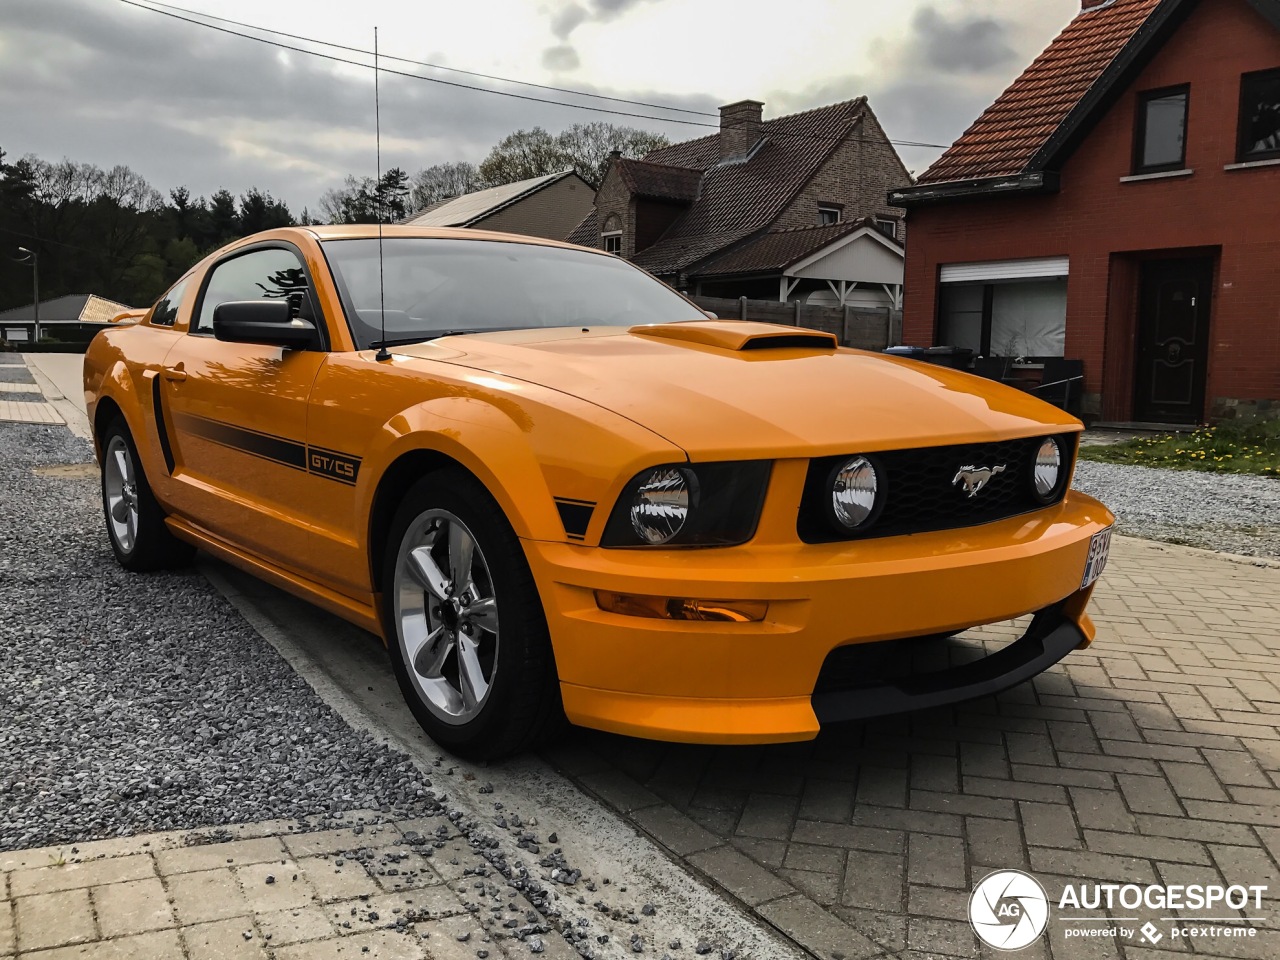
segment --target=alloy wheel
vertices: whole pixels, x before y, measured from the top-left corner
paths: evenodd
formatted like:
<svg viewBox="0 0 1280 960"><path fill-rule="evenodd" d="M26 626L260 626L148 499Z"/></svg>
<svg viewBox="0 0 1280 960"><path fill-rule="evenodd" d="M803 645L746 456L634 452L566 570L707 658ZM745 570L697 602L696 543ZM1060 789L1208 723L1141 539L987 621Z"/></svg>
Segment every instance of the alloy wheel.
<svg viewBox="0 0 1280 960"><path fill-rule="evenodd" d="M395 622L401 654L414 687L426 707L442 721L455 725L466 724L478 715L489 696L496 672L499 635L497 600L488 564L470 529L459 518L446 510L430 509L418 516L407 529L398 550L394 583Z"/></svg>
<svg viewBox="0 0 1280 960"><path fill-rule="evenodd" d="M128 444L121 435L111 437L104 458L104 487L110 532L120 549L127 554L133 550L139 526L139 508L136 470Z"/></svg>

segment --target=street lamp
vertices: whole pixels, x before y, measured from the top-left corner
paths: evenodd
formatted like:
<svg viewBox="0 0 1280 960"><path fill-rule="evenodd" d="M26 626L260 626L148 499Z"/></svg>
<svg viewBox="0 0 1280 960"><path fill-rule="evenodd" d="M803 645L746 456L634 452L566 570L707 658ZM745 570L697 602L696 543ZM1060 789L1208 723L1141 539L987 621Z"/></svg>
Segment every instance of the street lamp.
<svg viewBox="0 0 1280 960"><path fill-rule="evenodd" d="M39 311L40 306L39 291L38 254L29 248L19 246L18 251L26 256L19 260L20 263L29 263L33 270L33 286L34 342L38 344L41 339L41 333Z"/></svg>

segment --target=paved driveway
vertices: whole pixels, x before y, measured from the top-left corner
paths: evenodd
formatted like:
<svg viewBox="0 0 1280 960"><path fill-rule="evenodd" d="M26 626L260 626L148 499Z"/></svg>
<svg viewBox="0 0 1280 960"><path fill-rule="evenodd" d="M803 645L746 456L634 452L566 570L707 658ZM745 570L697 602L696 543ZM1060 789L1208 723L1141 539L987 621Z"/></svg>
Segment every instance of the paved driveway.
<svg viewBox="0 0 1280 960"><path fill-rule="evenodd" d="M995 868L1031 870L1055 901L1065 881L1270 885L1255 937L1196 941L1197 954L1267 958L1280 956L1280 679L1280 569L1239 563L1189 549L1119 538L1092 611L1100 629L1097 642L1030 684L959 708L847 727L808 744L753 748L674 747L584 731L551 755L563 770L673 852L820 955L872 956L887 950L961 957L978 955L977 942L965 918L972 886ZM1111 939L1067 938L1067 928L1083 925L1054 914L1048 935L1020 956L1147 957L1135 939L1120 947ZM1169 911L1142 910L1111 913L1155 922L1161 937L1151 955L1189 948L1173 941ZM1000 641L997 628L986 629L985 640Z"/></svg>
<svg viewBox="0 0 1280 960"><path fill-rule="evenodd" d="M1054 900L1065 882L1269 885L1268 900L1253 915L1254 938L1175 939L1169 910L1056 912L1048 932L1018 956L1147 960L1188 952L1210 957L1280 958L1280 632L1280 567L1239 563L1185 548L1117 537L1111 561L1092 608L1100 639L1033 683L963 707L831 731L810 744L755 748L710 748L662 745L579 730L548 755L562 770L689 866L822 958L976 956L980 950L965 918L972 885L993 869L1032 870ZM285 639L320 659L335 686L345 683L384 724L386 704L403 713L390 671L363 663L372 656L354 628L263 585L252 586L259 606ZM1090 919L1109 914L1135 936L1067 939L1068 928L1106 928ZM991 627L975 633L982 643L1002 643L1010 631ZM507 765L516 782L527 775L528 761ZM1147 919L1160 939L1136 933ZM0 955L5 955L4 916L0 912ZM498 781L505 770L475 771Z"/></svg>

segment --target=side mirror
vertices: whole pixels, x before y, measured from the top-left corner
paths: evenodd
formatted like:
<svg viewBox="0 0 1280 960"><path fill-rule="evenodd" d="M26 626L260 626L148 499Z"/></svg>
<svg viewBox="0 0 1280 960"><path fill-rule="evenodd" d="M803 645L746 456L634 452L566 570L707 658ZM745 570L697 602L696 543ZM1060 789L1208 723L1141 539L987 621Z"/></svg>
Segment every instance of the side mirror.
<svg viewBox="0 0 1280 960"><path fill-rule="evenodd" d="M319 347L318 331L312 322L292 316L294 312L288 299L263 299L257 300L224 302L215 308L213 318L213 331L216 339L224 341L279 346L288 349L307 349Z"/></svg>

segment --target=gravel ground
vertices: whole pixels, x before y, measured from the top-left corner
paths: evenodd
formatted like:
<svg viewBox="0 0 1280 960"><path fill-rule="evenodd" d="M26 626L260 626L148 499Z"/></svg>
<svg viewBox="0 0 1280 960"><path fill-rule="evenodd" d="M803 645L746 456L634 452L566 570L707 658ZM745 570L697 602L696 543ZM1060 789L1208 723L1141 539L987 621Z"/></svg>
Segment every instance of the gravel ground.
<svg viewBox="0 0 1280 960"><path fill-rule="evenodd" d="M6 531L0 571L0 763L0 851L134 833L369 809L413 817L438 809L420 772L403 756L350 729L197 572L132 576L116 566L103 531L95 470L72 471L72 476L35 476L31 469L92 460L90 447L63 428L0 423L0 529Z"/></svg>
<svg viewBox="0 0 1280 960"><path fill-rule="evenodd" d="M1117 516L1117 530L1123 534L1241 555L1280 558L1280 481L1264 477L1233 474L1215 474L1080 460L1077 467L1074 486L1104 502Z"/></svg>
<svg viewBox="0 0 1280 960"><path fill-rule="evenodd" d="M0 850L70 843L158 830L211 828L200 840L214 843L233 839L224 824L313 816L299 830L348 824L341 814L355 809L376 810L389 817L443 817L450 822L408 843L425 857L437 852L464 875L458 893L492 933L521 942L532 955L554 946L554 930L585 960L647 952L668 941L658 909L627 894L628 886L590 875L565 859L556 833L543 834L493 796L492 814L477 819L432 786L407 757L348 727L197 572L128 575L114 562L102 528L97 477L89 445L60 427L0 423L0 528L9 537L0 558L0 827ZM362 911L353 924L406 931L409 919ZM736 952L720 946L718 925L689 952L725 960ZM365 849L343 853L380 872L399 861L373 862ZM452 764L437 756L440 783L459 789ZM445 847L452 828L463 836ZM477 793L496 793L488 782Z"/></svg>

